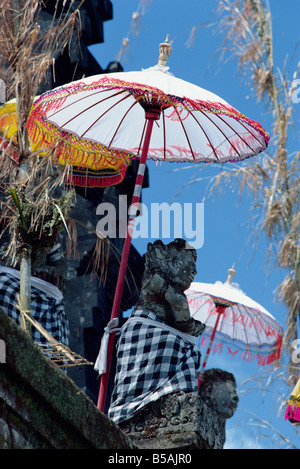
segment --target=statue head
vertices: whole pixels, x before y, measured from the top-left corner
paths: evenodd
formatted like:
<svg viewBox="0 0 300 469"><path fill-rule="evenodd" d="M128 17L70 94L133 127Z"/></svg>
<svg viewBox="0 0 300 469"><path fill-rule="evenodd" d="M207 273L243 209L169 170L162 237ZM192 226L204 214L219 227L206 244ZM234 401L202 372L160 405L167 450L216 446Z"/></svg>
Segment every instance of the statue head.
<svg viewBox="0 0 300 469"><path fill-rule="evenodd" d="M182 291L186 290L190 285L194 278L197 272L196 267L197 254L195 249L190 246L184 239L176 238L174 241L166 245L159 240L155 241L153 244L149 243L147 247L147 252L145 256L145 271L146 275L151 274L151 272L159 272L177 284Z"/></svg>
<svg viewBox="0 0 300 469"><path fill-rule="evenodd" d="M175 328L181 331L195 336L200 335L203 331L205 326L200 322L191 317L187 298L184 291L188 289L196 274L196 261L197 257L195 249L190 246L184 239L178 238L166 245L160 240L148 244L145 256L145 266L140 294L136 307L137 310L141 309L152 312L159 318L170 326Z"/></svg>
<svg viewBox="0 0 300 469"><path fill-rule="evenodd" d="M204 372L199 391L199 395L206 404L219 415L220 419L225 421L227 419L233 416L238 404L239 400L236 389L236 381L232 373L218 369L209 369Z"/></svg>

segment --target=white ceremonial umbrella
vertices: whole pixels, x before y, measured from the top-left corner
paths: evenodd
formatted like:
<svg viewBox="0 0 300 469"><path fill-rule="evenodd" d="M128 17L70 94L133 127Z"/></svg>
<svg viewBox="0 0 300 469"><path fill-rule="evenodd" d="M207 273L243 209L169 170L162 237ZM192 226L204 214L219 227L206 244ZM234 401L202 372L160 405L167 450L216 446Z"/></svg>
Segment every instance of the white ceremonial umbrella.
<svg viewBox="0 0 300 469"><path fill-rule="evenodd" d="M250 298L239 288L238 284L231 283L231 279L235 272L232 267L225 283L218 281L214 284L193 282L185 293L187 297L192 317L207 325L203 335L210 335L210 339L206 354L199 374L198 387L200 386L204 370L215 339L216 338L220 343L225 342L229 351L234 354L240 351L242 357L249 360L256 358L259 365L269 364L279 359L282 345L283 331L281 326L275 318L262 306Z"/></svg>

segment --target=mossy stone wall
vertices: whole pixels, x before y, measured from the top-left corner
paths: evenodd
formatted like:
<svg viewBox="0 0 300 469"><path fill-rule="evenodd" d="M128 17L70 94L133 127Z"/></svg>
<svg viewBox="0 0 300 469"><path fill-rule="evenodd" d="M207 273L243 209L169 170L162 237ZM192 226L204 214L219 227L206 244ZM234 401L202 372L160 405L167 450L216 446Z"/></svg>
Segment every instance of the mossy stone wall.
<svg viewBox="0 0 300 469"><path fill-rule="evenodd" d="M0 448L63 449L127 449L134 448L133 444L107 416L99 411L90 399L67 377L65 373L48 359L44 355L39 348L14 321L9 318L0 307L0 339L3 346L0 364Z"/></svg>

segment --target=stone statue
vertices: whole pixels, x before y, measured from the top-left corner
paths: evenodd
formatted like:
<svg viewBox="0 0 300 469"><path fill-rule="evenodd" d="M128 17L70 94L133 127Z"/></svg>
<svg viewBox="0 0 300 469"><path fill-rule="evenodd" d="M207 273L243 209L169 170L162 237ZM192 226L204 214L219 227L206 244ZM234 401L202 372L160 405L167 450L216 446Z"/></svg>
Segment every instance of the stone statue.
<svg viewBox="0 0 300 469"><path fill-rule="evenodd" d="M130 419L120 423L120 427L134 442L140 449L223 449L226 437L225 428L226 420L233 416L238 404L238 398L236 390L236 382L234 377L231 373L218 369L209 369L204 372L199 392L176 392L162 397L157 401L145 407Z"/></svg>
<svg viewBox="0 0 300 469"><path fill-rule="evenodd" d="M145 269L139 299L135 309L142 309L155 312L156 316L169 325L183 332L196 336L200 335L204 329L204 325L190 317L190 312L187 300L184 291L188 289L196 274L196 263L197 255L195 250L189 246L185 240L181 239L175 239L172 243L165 245L159 240L148 244L147 251L145 258Z"/></svg>
<svg viewBox="0 0 300 469"><path fill-rule="evenodd" d="M234 377L231 373L218 369L209 369L204 372L199 391L200 396L207 406L213 410L217 414L221 421L225 423L228 418L232 417L237 407L239 400L236 389L236 381Z"/></svg>
<svg viewBox="0 0 300 469"><path fill-rule="evenodd" d="M182 239L176 239L166 246L160 240L148 244L145 260L145 267L139 299L133 313L122 328L117 346L117 368L114 387L108 416L118 424L129 419L148 404L156 401L165 395L181 391L186 392L192 392L197 390L197 371L200 365L200 353L196 345L196 336L202 333L205 327L202 323L191 318L187 299L184 292L190 285L196 273L196 251L192 248Z"/></svg>
<svg viewBox="0 0 300 469"><path fill-rule="evenodd" d="M108 415L141 448L179 448L222 449L225 441L225 420L233 415L237 405L236 383L232 374L219 370L209 370L204 373L201 384L199 397L197 386L201 355L196 346L196 336L203 332L204 325L190 317L188 302L184 293L189 287L196 273L196 252L182 239L176 239L166 246L160 240L148 244L145 260L145 267L139 299L132 314L121 329L117 347L117 367L114 388Z"/></svg>

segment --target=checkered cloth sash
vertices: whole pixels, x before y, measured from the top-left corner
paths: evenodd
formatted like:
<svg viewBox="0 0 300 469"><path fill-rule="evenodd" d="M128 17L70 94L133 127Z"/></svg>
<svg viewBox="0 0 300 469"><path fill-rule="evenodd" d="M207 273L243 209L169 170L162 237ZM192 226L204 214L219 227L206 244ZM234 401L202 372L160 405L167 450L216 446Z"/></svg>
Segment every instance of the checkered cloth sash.
<svg viewBox="0 0 300 469"><path fill-rule="evenodd" d="M187 392L197 392L197 371L200 365L201 354L196 346L195 338L187 334L182 334L175 329L167 326L152 311L136 310L122 328L117 345L117 366L114 386L108 415L115 423L119 423L130 418L148 404L157 400L167 394L180 391Z"/></svg>
<svg viewBox="0 0 300 469"><path fill-rule="evenodd" d="M46 329L48 333L52 335L57 341L65 345L69 346L69 324L65 313L62 294L56 287L38 278L32 277L31 292L31 313L33 318ZM12 269L0 266L0 306L16 323L20 325L20 313L17 307L18 303L18 296L20 292L20 283L19 272ZM32 338L38 344L45 344L47 341L36 328L32 327Z"/></svg>

